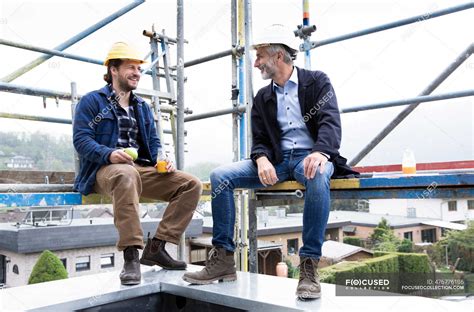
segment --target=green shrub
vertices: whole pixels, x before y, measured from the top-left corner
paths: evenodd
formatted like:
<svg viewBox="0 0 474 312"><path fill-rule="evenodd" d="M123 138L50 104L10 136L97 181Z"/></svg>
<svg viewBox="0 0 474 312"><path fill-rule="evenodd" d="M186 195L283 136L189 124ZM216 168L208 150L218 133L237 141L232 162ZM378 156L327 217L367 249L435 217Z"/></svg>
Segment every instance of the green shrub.
<svg viewBox="0 0 474 312"><path fill-rule="evenodd" d="M409 253L413 251L413 246L412 241L411 241L408 239L404 239L397 248L398 253L399 252L402 252Z"/></svg>
<svg viewBox="0 0 474 312"><path fill-rule="evenodd" d="M48 250L44 250L34 266L31 274L29 278L28 284L33 284L62 279L68 278L68 274L61 261L57 256Z"/></svg>
<svg viewBox="0 0 474 312"><path fill-rule="evenodd" d="M376 251L373 256L377 257L384 256L388 254L395 255L398 257L398 262L399 272L420 273L428 273L432 271L427 254L411 253L407 253L395 252L391 253Z"/></svg>
<svg viewBox="0 0 474 312"><path fill-rule="evenodd" d="M391 273L398 272L398 259L397 255L388 254L386 255L358 262L354 261L343 262L330 266L320 269L319 272L321 282L328 283L336 283L336 277L338 273Z"/></svg>
<svg viewBox="0 0 474 312"><path fill-rule="evenodd" d="M294 278L299 277L299 268L294 266L293 266L292 262L288 259L284 261L287 265L288 269L288 278Z"/></svg>
<svg viewBox="0 0 474 312"><path fill-rule="evenodd" d="M355 246L361 247L363 246L362 241L360 238L356 237L344 237L343 239L343 243L349 244Z"/></svg>

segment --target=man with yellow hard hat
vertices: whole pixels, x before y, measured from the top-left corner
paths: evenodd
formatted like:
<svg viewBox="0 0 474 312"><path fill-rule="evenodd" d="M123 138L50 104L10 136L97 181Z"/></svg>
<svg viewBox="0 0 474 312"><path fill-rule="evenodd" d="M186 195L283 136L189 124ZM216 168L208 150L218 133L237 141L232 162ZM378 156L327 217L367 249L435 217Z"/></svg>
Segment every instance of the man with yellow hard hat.
<svg viewBox="0 0 474 312"><path fill-rule="evenodd" d="M186 262L174 260L165 249L166 242L178 244L180 238L190 221L201 194L202 187L199 179L187 173L175 169L171 161L167 161L167 173L159 174L155 167L158 154L162 152L162 146L156 132L154 117L150 108L144 100L131 91L136 90L141 74L140 65L145 62L132 47L123 42L117 42L112 47L104 63L108 70L104 77L107 85L82 97L76 108L73 129L73 143L80 157L80 170L75 182L75 189L85 195L95 192L112 196L114 215L114 222L119 234L117 248L124 253L124 266L120 275L121 283L125 285L139 284L141 280L140 263L146 265L158 265L166 269L177 270L185 270ZM144 248L143 233L140 222L139 196L169 202L161 221L153 238L149 237ZM140 260L138 249L145 248Z"/></svg>

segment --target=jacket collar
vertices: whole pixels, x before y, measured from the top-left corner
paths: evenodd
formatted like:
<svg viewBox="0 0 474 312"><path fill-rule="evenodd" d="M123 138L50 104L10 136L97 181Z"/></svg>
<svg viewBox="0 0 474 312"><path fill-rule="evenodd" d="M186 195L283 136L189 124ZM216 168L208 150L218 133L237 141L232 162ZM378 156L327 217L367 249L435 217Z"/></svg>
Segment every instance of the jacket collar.
<svg viewBox="0 0 474 312"><path fill-rule="evenodd" d="M115 92L112 87L111 84L108 84L97 91L102 94L108 99L112 102L112 98L115 97ZM131 99L132 103L139 105L140 105L146 102L142 99L142 98L138 96L133 92L131 92Z"/></svg>

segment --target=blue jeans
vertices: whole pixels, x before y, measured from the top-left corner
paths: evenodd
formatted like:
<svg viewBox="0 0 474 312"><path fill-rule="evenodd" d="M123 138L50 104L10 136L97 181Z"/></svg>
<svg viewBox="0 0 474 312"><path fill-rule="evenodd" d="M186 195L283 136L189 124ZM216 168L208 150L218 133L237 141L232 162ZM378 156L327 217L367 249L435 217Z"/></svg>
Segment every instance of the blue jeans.
<svg viewBox="0 0 474 312"><path fill-rule="evenodd" d="M334 170L332 162L326 162L324 174L320 174L319 167L314 179L305 179L303 161L306 156L310 154L311 150L291 150L283 153L283 161L275 167L279 182L295 179L306 187L303 217L303 246L299 251L300 256L315 258L319 259L321 255L321 248L324 240L326 227L330 208L330 178ZM234 241L235 207L233 192L235 188L264 188L259 179L257 167L251 160L245 160L218 167L210 174L212 193L213 235L212 245L219 247L223 247L227 250L234 251L235 247Z"/></svg>

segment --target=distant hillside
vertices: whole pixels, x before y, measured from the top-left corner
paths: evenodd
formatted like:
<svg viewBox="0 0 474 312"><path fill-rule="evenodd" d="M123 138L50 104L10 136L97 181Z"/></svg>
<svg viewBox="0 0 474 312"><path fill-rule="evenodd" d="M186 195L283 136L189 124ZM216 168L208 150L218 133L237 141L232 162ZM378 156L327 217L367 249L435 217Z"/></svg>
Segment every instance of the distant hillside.
<svg viewBox="0 0 474 312"><path fill-rule="evenodd" d="M73 156L74 151L72 143L72 137L67 135L57 137L41 132L36 132L31 134L27 133L9 132L0 132L0 170L8 169L5 163L15 156L22 156L31 158L33 161L33 168L29 170L65 171L74 171Z"/></svg>

